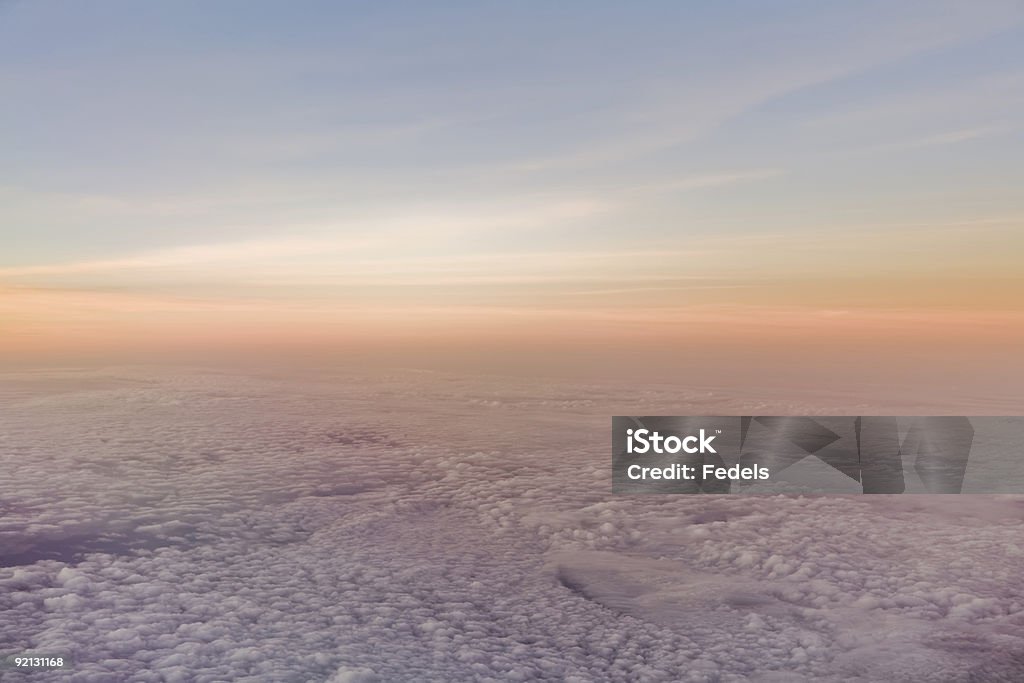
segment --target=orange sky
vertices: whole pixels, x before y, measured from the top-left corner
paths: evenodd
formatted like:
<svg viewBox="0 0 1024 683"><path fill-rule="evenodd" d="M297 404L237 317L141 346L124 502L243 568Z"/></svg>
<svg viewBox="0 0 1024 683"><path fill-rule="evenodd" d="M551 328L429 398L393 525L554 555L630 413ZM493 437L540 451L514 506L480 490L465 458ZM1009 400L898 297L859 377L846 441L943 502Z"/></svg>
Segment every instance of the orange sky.
<svg viewBox="0 0 1024 683"><path fill-rule="evenodd" d="M551 14L543 27L524 8L497 6L454 14L430 31L348 33L345 11L321 23L292 15L215 34L172 13L163 22L127 9L116 27L72 6L56 14L43 3L0 4L0 42L12 57L0 78L16 107L5 110L5 155L0 161L0 359L9 364L81 359L93 361L314 356L545 370L677 365L706 373L771 372L800 360L862 376L913 365L1020 378L1024 340L1024 111L1023 12L1012 4L924 4L915 12L811 5L775 23L717 6L595 10L585 31L571 12ZM398 19L387 10L367 10L363 20L386 28ZM509 41L480 41L485 27L499 27Z"/></svg>

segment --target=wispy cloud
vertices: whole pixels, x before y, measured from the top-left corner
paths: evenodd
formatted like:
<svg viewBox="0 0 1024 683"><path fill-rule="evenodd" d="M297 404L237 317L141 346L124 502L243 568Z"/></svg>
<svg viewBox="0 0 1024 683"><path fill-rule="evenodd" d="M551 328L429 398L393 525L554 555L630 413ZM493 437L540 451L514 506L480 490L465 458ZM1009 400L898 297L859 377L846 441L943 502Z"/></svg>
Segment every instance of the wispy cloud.
<svg viewBox="0 0 1024 683"><path fill-rule="evenodd" d="M1014 128L1004 125L991 125L985 126L960 129L914 138L871 146L863 150L867 152L890 151L906 149L924 148L951 145L989 137L1011 132Z"/></svg>
<svg viewBox="0 0 1024 683"><path fill-rule="evenodd" d="M641 184L624 190L627 195L678 191L683 192L708 188L716 188L752 182L760 180L776 178L785 174L784 169L778 168L757 169L728 171L713 173L695 174L648 184Z"/></svg>
<svg viewBox="0 0 1024 683"><path fill-rule="evenodd" d="M325 250L336 251L365 245L367 240L357 239L346 242L338 240L317 240L298 238L178 247L149 251L117 258L0 268L0 277L13 278L53 275L67 275L142 270L147 271L166 268L218 266L228 264L250 264L257 260L273 259L291 256L321 253Z"/></svg>

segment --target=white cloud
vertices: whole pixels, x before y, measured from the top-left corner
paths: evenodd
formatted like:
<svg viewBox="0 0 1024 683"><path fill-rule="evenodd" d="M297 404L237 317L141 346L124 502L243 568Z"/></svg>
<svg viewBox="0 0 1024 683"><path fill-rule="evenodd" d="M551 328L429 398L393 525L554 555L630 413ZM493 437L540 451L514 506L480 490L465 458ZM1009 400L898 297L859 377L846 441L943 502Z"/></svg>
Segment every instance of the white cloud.
<svg viewBox="0 0 1024 683"><path fill-rule="evenodd" d="M631 402L657 412L697 411L710 400L723 412L770 412L780 404L654 386L631 394L624 388L397 372L389 377L340 374L306 382L223 374L112 369L93 373L51 371L6 374L0 383L4 407L0 445L8 456L0 497L5 508L0 537L8 567L0 568L0 639L12 649L68 653L76 658L71 680L449 681L453 680L872 681L964 680L980 670L989 681L1016 680L1024 599L1017 569L1024 550L1006 536L1019 516L1019 496L967 499L953 511L946 497L610 497L602 445L568 441L565 429L604 431L611 407ZM845 410L820 403L785 404L786 411Z"/></svg>

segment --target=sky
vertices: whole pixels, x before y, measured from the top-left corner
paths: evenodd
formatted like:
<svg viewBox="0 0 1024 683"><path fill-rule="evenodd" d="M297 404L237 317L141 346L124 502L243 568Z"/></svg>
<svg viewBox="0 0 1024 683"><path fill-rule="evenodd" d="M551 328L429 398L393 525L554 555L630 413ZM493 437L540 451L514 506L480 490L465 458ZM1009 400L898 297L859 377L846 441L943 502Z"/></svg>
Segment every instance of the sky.
<svg viewBox="0 0 1024 683"><path fill-rule="evenodd" d="M182 350L236 353L298 349L436 351L456 360L480 353L495 368L517 353L556 364L597 351L604 361L690 351L713 364L769 364L752 350L778 346L797 356L827 348L837 358L867 350L893 364L927 358L1015 357L1024 335L1024 6L1019 2L468 3L0 1L0 354L14 359L94 353L109 359Z"/></svg>

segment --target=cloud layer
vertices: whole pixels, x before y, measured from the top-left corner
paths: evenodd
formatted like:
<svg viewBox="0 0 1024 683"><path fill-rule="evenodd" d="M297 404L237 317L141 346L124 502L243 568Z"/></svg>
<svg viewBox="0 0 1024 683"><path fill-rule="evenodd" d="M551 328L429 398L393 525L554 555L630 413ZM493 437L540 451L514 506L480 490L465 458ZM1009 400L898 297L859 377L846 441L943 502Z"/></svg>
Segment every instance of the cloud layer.
<svg viewBox="0 0 1024 683"><path fill-rule="evenodd" d="M72 674L38 674L39 681L448 681L452 680L823 681L1016 680L1024 651L1024 595L1016 578L1024 548L1014 537L1023 509L1018 497L762 497L610 497L606 416L624 403L653 414L690 408L721 412L842 410L833 398L805 404L701 392L488 379L403 371L377 376L343 373L307 380L208 373L114 370L95 373L47 371L4 375L0 442L6 472L1 487L0 652L34 651L70 654L76 661ZM907 412L922 406L890 404L875 409Z"/></svg>

